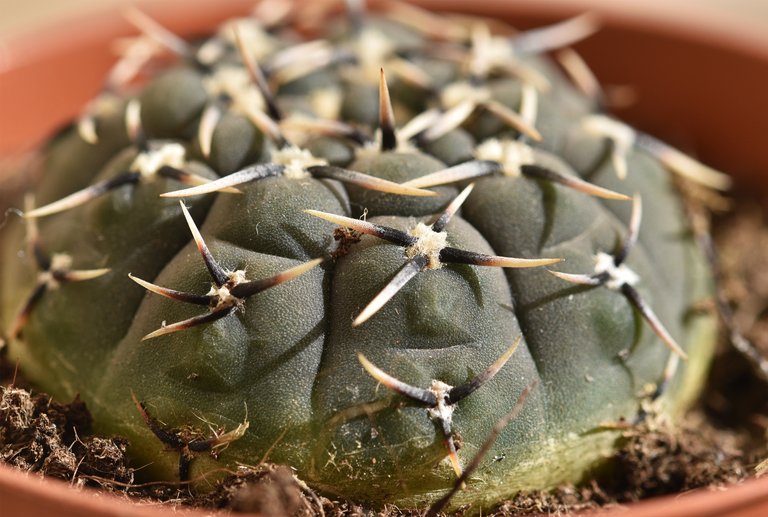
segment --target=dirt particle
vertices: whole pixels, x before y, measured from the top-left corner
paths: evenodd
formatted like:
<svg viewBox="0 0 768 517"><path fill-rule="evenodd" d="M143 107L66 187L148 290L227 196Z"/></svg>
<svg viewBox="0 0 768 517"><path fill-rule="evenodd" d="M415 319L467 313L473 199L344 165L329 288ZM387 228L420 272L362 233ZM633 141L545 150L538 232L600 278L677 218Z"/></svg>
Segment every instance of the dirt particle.
<svg viewBox="0 0 768 517"><path fill-rule="evenodd" d="M128 483L133 482L133 470L129 467L125 453L126 443L123 439L109 439L90 436L92 418L84 403L77 396L70 404L59 404L43 394L32 394L24 389L8 386L0 386L0 460L23 470L41 473L53 477L75 481L83 485L102 485L104 480Z"/></svg>
<svg viewBox="0 0 768 517"><path fill-rule="evenodd" d="M296 478L290 468L283 466L267 464L257 468L251 469L244 468L235 475L228 478L223 481L216 492L210 498L210 505L219 508L226 508L235 512L255 513L267 516L307 516L316 514L318 503Z"/></svg>
<svg viewBox="0 0 768 517"><path fill-rule="evenodd" d="M621 481L611 488L616 491L615 497L622 502L631 501L705 487L716 487L735 482L750 475L757 456L744 452L745 438L732 431L719 429L707 423L703 414L696 412L688 416L682 428L641 429L632 436L616 456L613 478Z"/></svg>
<svg viewBox="0 0 768 517"><path fill-rule="evenodd" d="M334 230L333 237L337 244L335 249L331 254L331 256L334 261L339 259L348 254L352 246L361 241L362 234L354 230L346 228L339 227Z"/></svg>
<svg viewBox="0 0 768 517"><path fill-rule="evenodd" d="M537 515L560 516L582 511L593 510L600 508L607 508L617 505L615 501L604 494L595 481L586 486L578 487L571 485L564 485L552 491L537 491L521 493L501 505L497 510L496 515L503 516Z"/></svg>

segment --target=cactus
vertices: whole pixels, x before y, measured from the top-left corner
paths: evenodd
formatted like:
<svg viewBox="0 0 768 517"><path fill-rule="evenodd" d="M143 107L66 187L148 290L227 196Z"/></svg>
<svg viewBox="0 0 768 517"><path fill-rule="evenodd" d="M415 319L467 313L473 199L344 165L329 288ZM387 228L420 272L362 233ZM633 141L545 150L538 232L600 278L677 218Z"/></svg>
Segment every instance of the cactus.
<svg viewBox="0 0 768 517"><path fill-rule="evenodd" d="M562 71L543 56L592 33L594 21L586 16L512 36L495 34L480 22L428 14L408 5L392 4L381 13L364 13L358 2L349 2L350 16L328 23L328 33L302 43L290 27L301 12L262 9L200 42L184 42L136 11L129 16L144 32L110 74L105 89L78 120L47 143L44 178L28 200L23 221L4 229L0 291L2 324L12 355L37 385L62 400L79 393L93 413L98 431L128 437L133 458L148 477L185 480L265 458L292 466L306 482L323 491L373 503L426 504L448 492L494 428L499 435L454 502L488 506L516 492L580 480L601 465L620 440L620 430L651 412L654 418L677 417L695 397L713 349L713 317L693 310L712 290L710 275L692 237L675 183L679 174L714 187L725 187L728 179L666 145L601 113L605 95L574 71L572 51ZM136 89L134 77L155 54L175 54L175 63ZM512 409L519 413L502 431L493 425Z"/></svg>

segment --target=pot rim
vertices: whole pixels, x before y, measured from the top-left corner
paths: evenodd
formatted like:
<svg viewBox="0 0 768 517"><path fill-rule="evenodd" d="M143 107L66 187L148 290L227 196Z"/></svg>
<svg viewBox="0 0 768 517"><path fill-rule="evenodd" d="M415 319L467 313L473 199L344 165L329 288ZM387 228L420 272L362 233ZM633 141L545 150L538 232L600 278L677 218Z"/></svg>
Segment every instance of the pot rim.
<svg viewBox="0 0 768 517"><path fill-rule="evenodd" d="M768 84L768 34L765 23L690 0L621 0L515 0L513 4L506 0L409 0L421 6L447 11L467 12L540 22L552 21L591 10L604 22L605 29L577 48L590 58L598 41L621 48L628 40L617 41L618 34L629 34L637 44L664 39L667 50L677 44L678 53L667 53L633 48L631 56L617 60L615 74L607 63L591 62L603 82L620 81L644 87L634 108L616 110L620 117L688 151L697 150L701 159L715 167L737 173L745 189L756 187L764 192L762 170L768 170L768 157L749 139L768 137L768 111L760 85ZM71 18L7 36L0 35L0 91L12 93L0 95L0 158L17 157L39 146L54 128L75 117L98 90L112 60L107 50L112 39L137 32L120 16L120 8L103 8L96 12L75 14ZM254 0L224 0L214 7L204 0L136 0L136 5L173 31L187 36L201 33L231 15L247 13ZM680 52L716 53L717 62L711 65L700 56L695 77L684 77L684 82L695 87L683 92L673 80L680 67L688 66ZM73 86L75 78L64 73L77 68L71 56L78 49L88 54L89 67L82 70L77 91ZM658 62L666 66L652 84L631 70L637 60L645 71ZM43 89L45 84L55 84L68 93L60 95L68 100L65 106ZM37 83L24 83L20 77L36 66L39 79ZM27 103L19 103L15 91L26 92ZM646 114L665 113L664 124ZM715 72L726 63L724 77ZM712 120L723 120L722 128L713 124ZM389 0L368 0L375 5Z"/></svg>

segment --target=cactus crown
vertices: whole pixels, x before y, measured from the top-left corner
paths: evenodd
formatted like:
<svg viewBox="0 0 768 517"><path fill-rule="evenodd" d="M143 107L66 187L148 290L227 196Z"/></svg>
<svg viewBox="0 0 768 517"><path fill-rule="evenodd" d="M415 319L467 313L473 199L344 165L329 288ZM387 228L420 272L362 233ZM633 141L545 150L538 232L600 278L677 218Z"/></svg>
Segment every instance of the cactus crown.
<svg viewBox="0 0 768 517"><path fill-rule="evenodd" d="M530 32L493 32L479 20L435 15L406 4L388 3L382 12L366 13L360 2L348 2L348 18L325 20L326 34L301 42L293 29L307 22L290 2L264 0L251 16L227 24L208 40L186 43L136 10L128 16L142 30L108 77L107 86L74 125L48 144L45 179L24 211L25 224L6 233L2 265L2 323L14 353L33 380L60 398L82 394L102 430L128 436L136 461L150 464L151 476L186 479L222 464L252 463L269 451L273 460L290 464L310 483L325 491L374 502L417 504L436 500L460 479L468 486L455 500L487 505L520 489L544 488L580 478L616 445L616 422L634 420L651 384L660 416L677 414L695 394L711 351L712 319L690 310L711 288L704 262L690 237L674 182L678 174L721 189L728 178L600 112L606 97L568 46L596 30L594 19L586 15ZM175 54L176 63L136 89L134 78L159 55ZM173 428L203 427L206 421L218 426L213 437L172 432ZM563 64L561 71L540 55L554 51ZM503 462L474 455L490 451Z"/></svg>

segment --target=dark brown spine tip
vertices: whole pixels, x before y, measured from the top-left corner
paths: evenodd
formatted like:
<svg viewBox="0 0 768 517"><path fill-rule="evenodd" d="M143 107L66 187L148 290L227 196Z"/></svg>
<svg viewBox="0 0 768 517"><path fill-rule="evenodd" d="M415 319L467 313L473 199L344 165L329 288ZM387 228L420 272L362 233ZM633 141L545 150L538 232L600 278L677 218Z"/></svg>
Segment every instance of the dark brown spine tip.
<svg viewBox="0 0 768 517"><path fill-rule="evenodd" d="M412 386L388 374L379 368L366 358L363 354L358 352L357 355L359 361L363 367L375 380L383 385L388 389L405 397L413 401L418 402L434 408L437 404L437 399L435 395L432 391Z"/></svg>
<svg viewBox="0 0 768 517"><path fill-rule="evenodd" d="M277 104L276 99L270 88L262 69L242 40L239 29L235 26L234 32L237 45L239 52L251 79L261 94L266 106L268 115L275 121L279 121L283 119L284 115Z"/></svg>
<svg viewBox="0 0 768 517"><path fill-rule="evenodd" d="M17 338L28 321L33 310L47 290L47 284L42 283L37 285L25 303L22 309L15 319L9 333L10 338Z"/></svg>
<svg viewBox="0 0 768 517"><path fill-rule="evenodd" d="M625 200L632 199L628 196L585 181L573 176L569 176L553 170L534 164L525 164L521 166L521 173L527 177L552 182L585 194L606 199Z"/></svg>
<svg viewBox="0 0 768 517"><path fill-rule="evenodd" d="M311 269L323 262L323 258L317 258L280 272L270 277L262 279L237 284L231 289L230 293L237 298L244 299L263 291L294 279L304 274Z"/></svg>
<svg viewBox="0 0 768 517"><path fill-rule="evenodd" d="M474 188L474 183L469 185L455 198L451 202L445 210L431 226L432 231L437 232L442 232L455 214L456 214Z"/></svg>
<svg viewBox="0 0 768 517"><path fill-rule="evenodd" d="M207 313L184 320L168 325L162 327L148 334L142 338L142 341L153 339L157 337L177 332L188 330L195 327L200 326L214 322L227 316L233 312L238 307L233 306L217 309Z"/></svg>
<svg viewBox="0 0 768 517"><path fill-rule="evenodd" d="M73 193L59 200L44 206L35 209L25 213L25 218L36 218L50 215L74 208L82 205L125 185L136 185L140 180L141 174L137 172L127 171L114 177L94 184L79 191Z"/></svg>
<svg viewBox="0 0 768 517"><path fill-rule="evenodd" d="M361 220L339 215L307 209L303 212L341 226L388 241L400 246L407 247L416 243L417 238L403 231L397 229L376 224Z"/></svg>
<svg viewBox="0 0 768 517"><path fill-rule="evenodd" d="M128 277L135 282L149 291L167 298L187 303L206 306L209 306L212 300L212 297L208 295L200 295L166 288L150 283L129 273Z"/></svg>
<svg viewBox="0 0 768 517"><path fill-rule="evenodd" d="M632 306L636 309L659 339L670 349L672 353L676 354L682 359L687 359L687 355L685 352L668 331L651 308L645 301L634 287L629 284L625 283L620 288L621 292Z"/></svg>
<svg viewBox="0 0 768 517"><path fill-rule="evenodd" d="M181 450L180 453L178 466L179 480L182 483L187 483L190 479L190 471L191 463L193 456L188 452L184 450Z"/></svg>
<svg viewBox="0 0 768 517"><path fill-rule="evenodd" d="M180 169L167 165L163 165L157 170L157 174L162 177L173 179L182 183L186 183L190 175L189 173Z"/></svg>
<svg viewBox="0 0 768 517"><path fill-rule="evenodd" d="M229 277L226 272L216 261L213 257L188 210L182 201L179 202L184 216L195 241L196 245L211 276L218 287L222 286L228 281Z"/></svg>
<svg viewBox="0 0 768 517"><path fill-rule="evenodd" d="M395 275L387 284L368 304L352 323L352 327L357 327L369 319L375 314L413 278L427 266L427 258L422 255L418 255L405 263Z"/></svg>
<svg viewBox="0 0 768 517"><path fill-rule="evenodd" d="M42 244L36 239L32 244L32 249L36 264L39 270L44 271L49 271L52 265L50 257L46 254L42 248Z"/></svg>
<svg viewBox="0 0 768 517"><path fill-rule="evenodd" d="M627 234L618 251L614 256L614 264L617 268L625 261L638 239L642 217L642 207L640 195L633 196L633 204Z"/></svg>
<svg viewBox="0 0 768 517"><path fill-rule="evenodd" d="M550 258L530 259L496 256L492 256L450 247L445 247L440 251L439 258L442 263L454 263L493 267L521 268L538 267L549 265L563 261L559 258Z"/></svg>
<svg viewBox="0 0 768 517"><path fill-rule="evenodd" d="M510 348L509 348L490 366L485 371L478 375L468 382L460 386L455 387L448 391L448 404L455 404L468 396L488 382L496 375L512 356L522 340L522 336L517 338Z"/></svg>
<svg viewBox="0 0 768 517"><path fill-rule="evenodd" d="M527 399L531 392L538 384L538 380L532 380L521 393L512 409L496 423L480 449L455 482L453 488L443 497L431 506L424 517L436 517L446 506L457 492L464 486L466 481L477 469L499 435L510 422L515 419L523 408Z"/></svg>
<svg viewBox="0 0 768 517"><path fill-rule="evenodd" d="M152 433L164 444L174 449L178 450L184 447L184 443L179 436L164 429L156 419L149 414L144 403L139 401L135 394L131 391L131 397L136 407L145 423Z"/></svg>

